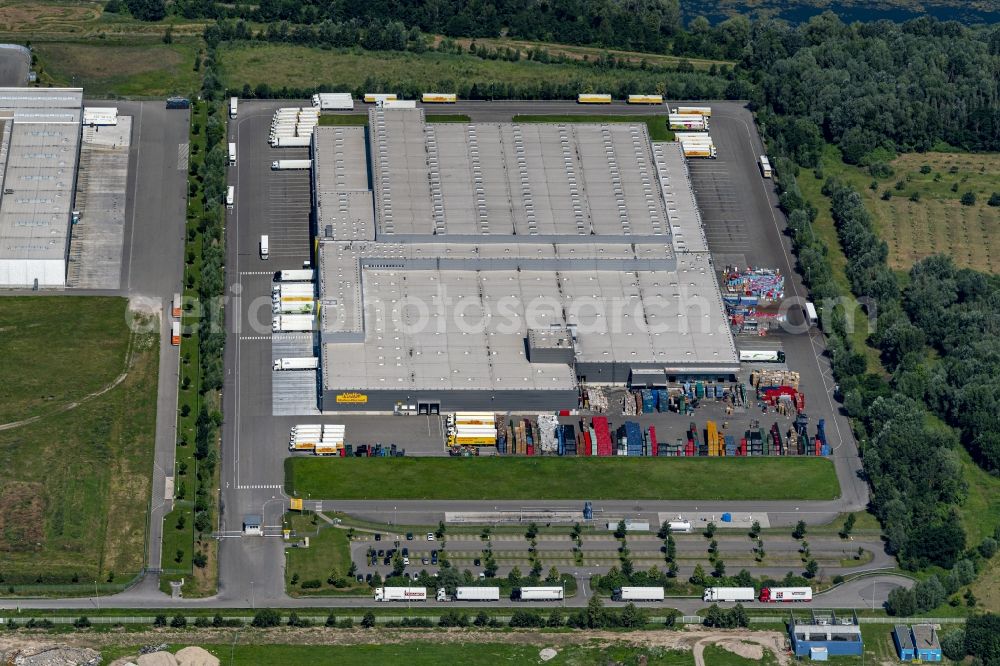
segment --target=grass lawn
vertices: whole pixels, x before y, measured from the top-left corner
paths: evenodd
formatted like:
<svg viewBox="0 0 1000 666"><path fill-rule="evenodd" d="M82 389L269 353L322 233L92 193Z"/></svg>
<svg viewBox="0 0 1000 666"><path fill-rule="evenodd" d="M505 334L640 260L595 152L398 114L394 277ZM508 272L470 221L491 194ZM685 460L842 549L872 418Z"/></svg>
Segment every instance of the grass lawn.
<svg viewBox="0 0 1000 666"><path fill-rule="evenodd" d="M292 530L292 538L298 542L307 536L311 539L309 548L286 548L285 574L286 588L291 596L318 594L326 595L338 593L357 594L370 592L369 586L365 584L358 585L355 580L346 575L351 563L349 542L347 536L347 530L334 527L310 514L292 513L285 514L284 527ZM335 572L341 576L348 582L348 586L337 588L326 581ZM302 589L301 581L320 580L322 587L314 589ZM295 585L291 585L291 579L296 573L300 581Z"/></svg>
<svg viewBox="0 0 1000 666"><path fill-rule="evenodd" d="M285 666L314 666L318 664L336 664L340 666L405 663L409 666L438 666L445 663L454 663L466 666L493 666L500 663L541 663L539 656L540 647L503 641L499 634L495 643L409 641L396 644L320 645L241 644L237 645L203 645L227 665L281 664ZM601 665L615 663L631 666L642 663L652 666L693 666L692 652L657 648L644 648L620 645L599 647L589 645L584 644L558 648L558 656L545 663L555 665ZM137 647L102 649L106 659L137 654ZM720 666L750 663L745 660L738 662L718 662ZM169 649L174 652L184 645L170 645ZM707 660L707 666L716 666L716 662Z"/></svg>
<svg viewBox="0 0 1000 666"><path fill-rule="evenodd" d="M368 114L329 114L320 116L319 121L319 126L368 126ZM428 123L466 123L470 122L469 116L462 114L437 114L425 113L425 118Z"/></svg>
<svg viewBox="0 0 1000 666"><path fill-rule="evenodd" d="M18 372L5 372L0 387L0 424L23 420L38 415L51 413L102 388L114 380L124 369L129 338L126 326L126 300L118 298L90 297L17 297L3 297L0 303L0 355L5 367Z"/></svg>
<svg viewBox="0 0 1000 666"><path fill-rule="evenodd" d="M647 124L650 136L653 141L674 141L674 133L666 128L666 115L643 115L627 116L605 115L584 115L522 115L514 116L513 121L523 123L537 122L542 123L571 123L575 122L596 123L606 123L621 122L630 123L643 122Z"/></svg>
<svg viewBox="0 0 1000 666"><path fill-rule="evenodd" d="M707 666L749 666L753 665L774 666L778 663L775 657L770 651L765 650L761 660L755 660L740 656L721 647L714 645L707 645L704 651L704 658Z"/></svg>
<svg viewBox="0 0 1000 666"><path fill-rule="evenodd" d="M832 464L827 459L803 458L694 459L538 458L356 458L334 459L294 457L286 459L286 490L289 495L329 499L594 499L730 500L833 499L840 493Z"/></svg>
<svg viewBox="0 0 1000 666"><path fill-rule="evenodd" d="M1 322L13 312L31 311L32 319L41 327L34 330L33 345L40 359L17 366L25 371L5 375L5 384L24 381L26 377L76 378L83 386L79 393L102 384L122 371L128 347L128 374L122 383L68 411L47 414L36 422L0 432L0 541L2 569L6 583L72 583L75 575L81 583L105 582L113 571L117 582L125 581L143 567L152 452L154 442L159 339L156 333L130 335L124 316L125 299L57 297L22 298L0 300ZM28 335L0 337L0 356L7 357L7 340L13 341L18 354L33 343ZM81 333L81 322L92 329L86 334Z"/></svg>
<svg viewBox="0 0 1000 666"><path fill-rule="evenodd" d="M194 71L194 63L200 46L192 39L176 40L170 45L150 39L142 43L116 44L104 44L60 42L40 42L34 46L41 67L40 78L43 82L59 85L83 86L89 98L116 97L165 97L173 93L190 94L198 89L201 72Z"/></svg>
<svg viewBox="0 0 1000 666"><path fill-rule="evenodd" d="M381 90L403 93L408 97L427 90L458 93L460 97L466 97L473 86L501 86L528 87L540 91L549 90L557 86L572 86L574 90L599 90L616 91L625 86L654 93L666 86L668 95L673 85L682 86L685 74L667 74L651 71L602 70L585 64L555 64L523 60L516 62L481 59L475 56L436 52L371 52L358 49L324 49L284 44L226 44L220 51L224 85L232 89L267 84L274 91L283 87L312 89L322 84L336 85L353 90Z"/></svg>

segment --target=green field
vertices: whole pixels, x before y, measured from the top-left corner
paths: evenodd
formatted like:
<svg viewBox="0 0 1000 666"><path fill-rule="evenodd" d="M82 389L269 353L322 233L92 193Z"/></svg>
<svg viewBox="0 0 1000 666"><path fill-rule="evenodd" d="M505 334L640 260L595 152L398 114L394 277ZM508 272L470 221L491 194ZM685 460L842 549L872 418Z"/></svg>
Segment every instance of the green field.
<svg viewBox="0 0 1000 666"><path fill-rule="evenodd" d="M177 93L188 95L200 88L201 71L194 71L194 64L199 48L198 43L191 39L167 44L154 40L123 44L105 44L57 42L44 42L36 44L33 51L38 55L41 81L55 85L70 85L84 88L89 98L116 97L163 97Z"/></svg>
<svg viewBox="0 0 1000 666"><path fill-rule="evenodd" d="M643 122L647 125L651 140L656 141L674 141L674 133L667 128L665 115L585 115L518 115L513 117L513 122L526 123L632 123Z"/></svg>
<svg viewBox="0 0 1000 666"><path fill-rule="evenodd" d="M405 663L409 666L438 666L445 663L461 664L465 666L493 666L500 663L522 664L541 663L539 652L546 644L540 636L537 645L526 645L511 641L499 642L485 643L450 639L433 642L412 641L396 644L326 645L203 645L225 664L255 666L262 664L280 664L284 666L319 666L329 664L341 666L364 666ZM694 660L690 651L624 646L599 647L585 644L561 647L565 640L552 642L559 655L545 663L560 666L604 665L610 663L632 666L642 663L651 666L693 666ZM103 654L108 662L112 658L137 654L137 647L105 649ZM718 666L741 666L749 660L718 662ZM173 645L168 648L174 652L184 645ZM708 666L716 666L715 662L707 660Z"/></svg>
<svg viewBox="0 0 1000 666"><path fill-rule="evenodd" d="M891 161L892 175L873 178L865 168L843 164L836 148L828 147L823 156L822 171L824 178L833 176L851 184L860 192L881 236L889 245L888 266L903 273L921 259L935 253L949 254L960 268L967 267L986 272L997 272L1000 253L1000 207L991 207L987 203L992 193L1000 191L1000 154L976 154L952 152L909 153ZM961 205L960 198L968 192L975 194L976 202L972 205ZM798 180L804 191L811 177L807 170ZM890 194L890 199L882 199L885 192ZM876 189L869 187L874 181Z"/></svg>
<svg viewBox="0 0 1000 666"><path fill-rule="evenodd" d="M310 548L286 548L286 559L285 574L286 588L291 596L315 594L348 593L369 592L368 585L358 585L355 580L346 575L351 563L349 543L346 530L333 527L310 515L290 513L285 515L285 529L291 529L294 540L301 540L308 535L310 539ZM338 589L326 581L335 574L343 576L348 585ZM301 581L320 580L323 587L316 589L302 589ZM291 579L297 573L300 583L292 586Z"/></svg>
<svg viewBox="0 0 1000 666"><path fill-rule="evenodd" d="M323 49L281 44L241 44L225 45L220 54L224 84L231 89L266 84L274 91L283 87L312 89L322 84L342 86L352 89L384 89L398 92L436 90L460 93L471 85L497 84L519 88L528 86L541 88L571 84L575 90L617 90L623 85L634 84L635 89L655 92L663 88L666 74L652 71L602 70L589 65L542 63L524 60L514 62L481 59L475 56L436 52L370 52L357 49Z"/></svg>
<svg viewBox="0 0 1000 666"><path fill-rule="evenodd" d="M68 297L49 298L31 297L4 297L0 302L0 356L9 372L4 372L0 388L0 425L44 414L49 414L102 388L114 380L125 368L128 337L125 327L126 305L124 299Z"/></svg>
<svg viewBox="0 0 1000 666"><path fill-rule="evenodd" d="M18 358L17 371L4 374L4 390L27 391L33 400L26 408L42 417L30 424L0 431L0 573L8 584L40 583L59 584L106 582L113 571L117 582L125 582L144 565L144 546L155 426L158 349L158 334L131 334L126 323L124 299L53 296L0 299L0 331L0 359ZM56 409L106 385L124 370L128 372L120 384L63 412ZM35 402L38 378L50 378L54 399L47 404ZM10 413L18 414L18 401L8 394L1 402Z"/></svg>
<svg viewBox="0 0 1000 666"><path fill-rule="evenodd" d="M840 491L831 461L815 458L673 459L668 460L600 458L355 458L335 459L294 457L286 460L286 491L289 495L328 499L459 499L479 500L530 499L539 500L562 499L734 500L833 499Z"/></svg>

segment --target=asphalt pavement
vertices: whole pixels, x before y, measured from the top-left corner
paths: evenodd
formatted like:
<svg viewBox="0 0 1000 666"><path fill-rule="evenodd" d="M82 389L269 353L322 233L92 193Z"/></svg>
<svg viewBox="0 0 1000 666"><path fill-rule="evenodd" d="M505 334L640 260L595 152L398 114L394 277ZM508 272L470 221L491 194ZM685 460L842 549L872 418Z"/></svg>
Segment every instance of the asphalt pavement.
<svg viewBox="0 0 1000 666"><path fill-rule="evenodd" d="M30 66L30 56L26 51L23 46L7 44L1 44L0 49L0 87L14 87L26 85Z"/></svg>

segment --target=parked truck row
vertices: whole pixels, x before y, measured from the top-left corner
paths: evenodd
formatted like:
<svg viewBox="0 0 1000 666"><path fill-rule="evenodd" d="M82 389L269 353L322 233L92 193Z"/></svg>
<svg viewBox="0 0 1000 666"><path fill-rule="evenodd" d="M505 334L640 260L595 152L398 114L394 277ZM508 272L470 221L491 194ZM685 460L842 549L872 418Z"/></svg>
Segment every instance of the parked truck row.
<svg viewBox="0 0 1000 666"><path fill-rule="evenodd" d="M345 448L346 426L342 424L299 424L291 427L288 447L290 451L297 451L310 452L316 455L340 455L341 450Z"/></svg>
<svg viewBox="0 0 1000 666"><path fill-rule="evenodd" d="M755 601L766 602L810 602L814 599L812 589L808 587L763 587L758 595L753 587L709 587L704 590L703 601L708 602L751 602Z"/></svg>
<svg viewBox="0 0 1000 666"><path fill-rule="evenodd" d="M269 137L269 142L272 147L306 147L310 146L313 130L318 124L320 109L315 107L284 107L276 110L273 117Z"/></svg>

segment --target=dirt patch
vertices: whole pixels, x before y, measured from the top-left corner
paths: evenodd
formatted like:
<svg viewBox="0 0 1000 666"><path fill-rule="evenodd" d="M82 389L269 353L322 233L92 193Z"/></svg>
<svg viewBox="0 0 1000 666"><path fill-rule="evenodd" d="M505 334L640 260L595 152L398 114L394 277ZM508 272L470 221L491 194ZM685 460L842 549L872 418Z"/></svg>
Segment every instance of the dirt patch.
<svg viewBox="0 0 1000 666"><path fill-rule="evenodd" d="M29 4L8 4L0 5L0 29L11 32L34 31L55 28L69 28L97 20L101 14L96 7L76 6L63 6L51 4L31 3Z"/></svg>
<svg viewBox="0 0 1000 666"><path fill-rule="evenodd" d="M45 541L45 533L44 526L46 505L43 484L38 482L8 482L0 492L0 551L13 552L40 551Z"/></svg>
<svg viewBox="0 0 1000 666"><path fill-rule="evenodd" d="M743 650L749 656L753 647L735 647L742 642L754 643L761 652L766 649L775 654L781 666L787 666L790 662L783 633L769 631L721 631L698 628L681 631L666 630L625 633L602 631L547 633L532 630L496 631L460 629L441 630L381 628L377 631L328 629L323 627L304 629L284 627L266 630L243 628L238 631L238 640L241 645L274 644L307 645L355 645L427 642L457 644L500 642L554 649L585 644L598 648L619 645L646 648L656 647L670 649L694 650L697 665L704 666L704 659L698 660L708 644L733 645L732 651ZM107 646L177 644L220 644L231 643L237 630L199 629L189 627L183 630L163 629L138 632L83 633L60 637L61 643L98 649ZM42 645L48 642L44 636L18 635L0 636L0 651L24 645Z"/></svg>

